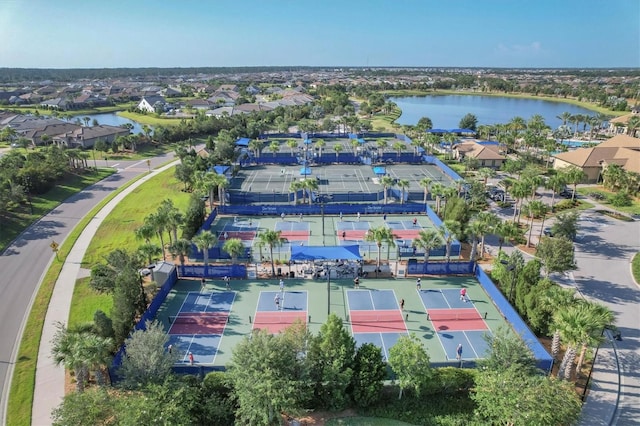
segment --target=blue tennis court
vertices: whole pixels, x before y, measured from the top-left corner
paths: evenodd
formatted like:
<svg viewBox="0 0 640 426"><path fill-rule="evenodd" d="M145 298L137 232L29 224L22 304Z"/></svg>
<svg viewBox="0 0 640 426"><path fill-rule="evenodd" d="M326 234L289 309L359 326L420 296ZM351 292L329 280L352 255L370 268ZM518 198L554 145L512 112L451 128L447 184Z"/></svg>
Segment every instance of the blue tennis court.
<svg viewBox="0 0 640 426"><path fill-rule="evenodd" d="M226 222L222 229L223 232L226 231L230 232L257 231L259 228L260 223L259 220L249 220L245 219L243 220L235 220L232 222Z"/></svg>
<svg viewBox="0 0 640 426"><path fill-rule="evenodd" d="M412 220L394 220L392 221L388 220L384 223L391 229L398 230L406 230L421 229L420 224L418 224L414 225Z"/></svg>
<svg viewBox="0 0 640 426"><path fill-rule="evenodd" d="M180 312L198 313L225 312L229 312L235 298L235 292L221 292L211 293L189 292L186 297L180 309Z"/></svg>
<svg viewBox="0 0 640 426"><path fill-rule="evenodd" d="M275 231L304 231L308 232L310 229L310 223L304 221L304 218L301 222L299 218L294 219L290 220L279 221L275 223Z"/></svg>
<svg viewBox="0 0 640 426"><path fill-rule="evenodd" d="M261 291L260 294L256 310L258 312L275 312L279 310L282 311L308 311L308 295L306 291L286 291L282 292L276 291ZM277 294L279 298L279 305L276 307L275 298Z"/></svg>
<svg viewBox="0 0 640 426"><path fill-rule="evenodd" d="M347 300L349 310L383 310L400 309L394 293L393 290L370 290L347 290Z"/></svg>
<svg viewBox="0 0 640 426"><path fill-rule="evenodd" d="M387 361L389 356L389 349L396 344L400 336L407 335L409 333L396 333L387 332L383 333L353 333L353 337L356 343L356 346L359 347L366 343L374 344L376 346L382 349L382 354L385 362Z"/></svg>
<svg viewBox="0 0 640 426"><path fill-rule="evenodd" d="M484 337L486 335L492 335L488 329L483 331L452 331L438 332L437 334L445 352L448 360L456 360L456 349L460 343L462 346L462 355L461 360L473 360L485 358L487 353L490 348Z"/></svg>
<svg viewBox="0 0 640 426"><path fill-rule="evenodd" d="M237 293L233 291L211 293L197 292L189 292L185 298L176 318L191 317L195 320L206 322L210 320L217 323L217 317L228 317ZM213 364L224 332L224 325L220 325L214 334L204 334L197 332L190 334L169 334L168 344L172 346L172 350L179 354L179 363L190 363L189 352L193 355L194 363ZM206 330L206 326L201 329Z"/></svg>
<svg viewBox="0 0 640 426"><path fill-rule="evenodd" d="M355 220L347 221L342 220L336 222L336 229L340 231L357 230L362 230L366 231L366 230L370 229L370 222L363 220L358 222L356 218Z"/></svg>
<svg viewBox="0 0 640 426"><path fill-rule="evenodd" d="M419 291L420 297L424 305L426 310L433 309L461 309L474 308L475 306L468 293L467 292L466 302L460 299L460 289L424 289Z"/></svg>

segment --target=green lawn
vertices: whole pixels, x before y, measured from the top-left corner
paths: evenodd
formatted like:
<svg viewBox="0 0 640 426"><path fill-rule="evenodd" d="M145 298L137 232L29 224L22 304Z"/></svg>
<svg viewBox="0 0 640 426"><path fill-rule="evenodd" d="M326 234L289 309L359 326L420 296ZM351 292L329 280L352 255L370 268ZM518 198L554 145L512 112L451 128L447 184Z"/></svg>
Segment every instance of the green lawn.
<svg viewBox="0 0 640 426"><path fill-rule="evenodd" d="M379 130L391 132L395 132L396 130L392 124L399 118L402 113L400 109L396 107L390 114L376 114L370 119L364 119L371 122L374 131L379 131Z"/></svg>
<svg viewBox="0 0 640 426"><path fill-rule="evenodd" d="M115 112L125 110L135 104L133 103L124 103L120 104L117 104L113 106L106 106L76 110L62 111L58 114L69 114L74 116L79 115L84 115ZM44 109L38 105L27 105L29 106L12 107L8 110L23 113L33 113L36 111L43 116L51 116L54 111Z"/></svg>
<svg viewBox="0 0 640 426"><path fill-rule="evenodd" d="M633 257L632 264L632 271L633 277L636 282L640 284L640 253L635 253L637 254Z"/></svg>
<svg viewBox="0 0 640 426"><path fill-rule="evenodd" d="M586 187L578 188L578 194L589 197L591 193L592 194L599 194L603 196L605 200L596 200L598 203L608 207L614 210L632 215L640 215L640 201L636 198L632 198L632 205L628 206L616 207L610 204L608 200L613 194L610 190L604 189L601 185L596 187Z"/></svg>
<svg viewBox="0 0 640 426"><path fill-rule="evenodd" d="M92 289L89 284L90 278L77 279L74 289L68 322L68 326L71 327L88 322L92 322L94 315L97 310L101 310L109 316L112 306L112 294L99 293Z"/></svg>
<svg viewBox="0 0 640 426"><path fill-rule="evenodd" d="M189 194L182 191L183 185L174 176L174 167L166 171L155 176L147 182L136 189L123 200L106 218L96 233L83 259L83 266L89 268L104 260L105 256L115 249L122 249L130 251L135 251L142 242L135 240L134 231L143 224L145 217L155 212L163 200L172 199L175 206L184 213L189 202ZM165 244L169 240L165 235Z"/></svg>
<svg viewBox="0 0 640 426"><path fill-rule="evenodd" d="M154 114L143 114L126 111L121 111L117 113L117 115L136 121L142 125L146 124L152 126L174 126L180 124L183 118L162 118L158 117Z"/></svg>
<svg viewBox="0 0 640 426"><path fill-rule="evenodd" d="M107 157L108 164L115 164L115 162L122 160L141 160L161 155L175 150L178 144L167 144L163 145L147 144L137 145L137 152L122 152L114 153L110 152L106 153L99 151L92 152L92 155L95 155L96 160L103 160Z"/></svg>
<svg viewBox="0 0 640 426"><path fill-rule="evenodd" d="M2 226L0 226L0 251L4 250L16 237L33 223L57 207L63 201L90 185L95 183L114 173L114 169L99 169L97 173L89 173L81 175L75 174L70 174L60 183L45 194L32 197L31 201L33 206L33 215L27 202L17 210L2 219Z"/></svg>

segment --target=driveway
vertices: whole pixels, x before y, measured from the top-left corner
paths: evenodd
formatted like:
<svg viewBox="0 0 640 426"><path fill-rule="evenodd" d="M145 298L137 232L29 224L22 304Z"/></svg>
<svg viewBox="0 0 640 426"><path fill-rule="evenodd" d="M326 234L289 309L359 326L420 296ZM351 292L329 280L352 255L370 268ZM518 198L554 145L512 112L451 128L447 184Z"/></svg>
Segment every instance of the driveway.
<svg viewBox="0 0 640 426"><path fill-rule="evenodd" d="M0 256L0 332L0 338L3 343L0 347L0 388L2 392L0 403L0 420L4 423L8 395L13 367L15 363L23 327L41 280L50 263L54 260L54 254L49 246L53 240L61 244L70 232L87 213L110 193L135 177L149 170L145 159L141 161L122 161L118 163L110 160L110 166L115 166L117 173L73 196L34 224L19 236ZM169 153L151 159L151 168L157 167L173 158L175 154Z"/></svg>

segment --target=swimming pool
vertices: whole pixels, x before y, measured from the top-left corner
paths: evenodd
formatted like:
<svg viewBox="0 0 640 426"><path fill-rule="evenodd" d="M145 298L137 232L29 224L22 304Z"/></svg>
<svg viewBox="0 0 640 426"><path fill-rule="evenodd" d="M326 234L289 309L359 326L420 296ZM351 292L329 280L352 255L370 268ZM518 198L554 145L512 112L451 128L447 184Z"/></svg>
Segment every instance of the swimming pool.
<svg viewBox="0 0 640 426"><path fill-rule="evenodd" d="M557 140L558 143L561 143L569 148L579 148L584 146L585 145L589 146L591 145L598 144L600 141L595 140L591 141L569 140L562 140L564 141Z"/></svg>

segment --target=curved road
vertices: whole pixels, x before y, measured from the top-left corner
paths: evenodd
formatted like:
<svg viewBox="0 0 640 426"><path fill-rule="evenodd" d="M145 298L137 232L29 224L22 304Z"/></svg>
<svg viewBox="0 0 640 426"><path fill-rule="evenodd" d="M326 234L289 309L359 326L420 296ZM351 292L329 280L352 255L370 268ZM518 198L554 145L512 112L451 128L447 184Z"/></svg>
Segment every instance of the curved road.
<svg viewBox="0 0 640 426"><path fill-rule="evenodd" d="M146 161L112 161L108 166L116 168L118 172L71 197L55 209L35 223L18 237L0 256L0 333L0 338L3 343L0 347L0 386L2 390L0 402L0 423L5 423L6 408L12 373L19 347L23 327L41 280L49 265L54 260L54 255L49 245L54 241L61 244L72 230L84 216L110 193L132 179L149 170ZM168 153L151 159L151 168L155 168L175 157L173 153ZM107 166L105 162L97 161L99 167ZM37 352L32 356L37 358Z"/></svg>

